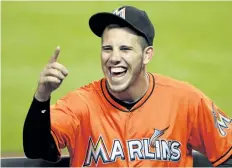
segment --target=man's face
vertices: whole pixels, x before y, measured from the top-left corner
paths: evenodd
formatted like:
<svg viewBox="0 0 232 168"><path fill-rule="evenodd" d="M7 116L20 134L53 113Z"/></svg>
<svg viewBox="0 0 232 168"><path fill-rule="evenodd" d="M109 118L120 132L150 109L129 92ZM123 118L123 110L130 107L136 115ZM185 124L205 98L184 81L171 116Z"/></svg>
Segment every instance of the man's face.
<svg viewBox="0 0 232 168"><path fill-rule="evenodd" d="M142 49L140 45L140 37L131 32L128 28L112 28L110 29L106 29L103 34L102 39L102 43L101 58L102 68L108 83L109 89L114 92L122 92L129 88L133 83L139 75L143 67L143 53Z"/></svg>

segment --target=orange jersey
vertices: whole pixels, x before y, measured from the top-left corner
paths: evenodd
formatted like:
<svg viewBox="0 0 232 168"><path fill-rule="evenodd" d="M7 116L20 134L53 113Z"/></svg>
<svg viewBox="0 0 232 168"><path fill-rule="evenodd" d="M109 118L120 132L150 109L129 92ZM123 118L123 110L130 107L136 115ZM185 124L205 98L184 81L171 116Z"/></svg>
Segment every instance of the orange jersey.
<svg viewBox="0 0 232 168"><path fill-rule="evenodd" d="M179 167L193 166L192 149L196 150L202 153L216 166L228 159L232 154L232 120L221 111L213 102L197 89L187 83L178 81L158 74L149 74L149 87L143 98L130 110L129 110L115 102L107 92L105 79L94 82L69 93L55 104L51 106L51 120L52 134L59 149L67 147L70 154L70 165L79 167L86 166L99 166L122 167L147 166L151 167L155 166L166 167L172 166Z"/></svg>

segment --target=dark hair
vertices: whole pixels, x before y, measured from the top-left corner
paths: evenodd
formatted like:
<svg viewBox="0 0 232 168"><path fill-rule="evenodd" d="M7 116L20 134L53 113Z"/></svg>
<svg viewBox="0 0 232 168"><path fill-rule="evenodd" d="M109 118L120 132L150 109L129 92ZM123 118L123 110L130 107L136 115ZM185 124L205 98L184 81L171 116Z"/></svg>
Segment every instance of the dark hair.
<svg viewBox="0 0 232 168"><path fill-rule="evenodd" d="M145 37L142 36L138 33L132 29L128 27L126 28L129 28L132 32L132 33L140 37L139 39L140 43L140 45L143 51L146 47L148 47L149 46L147 41ZM125 28L127 27L122 25L116 24L112 24L106 27L106 28L110 29L117 28Z"/></svg>

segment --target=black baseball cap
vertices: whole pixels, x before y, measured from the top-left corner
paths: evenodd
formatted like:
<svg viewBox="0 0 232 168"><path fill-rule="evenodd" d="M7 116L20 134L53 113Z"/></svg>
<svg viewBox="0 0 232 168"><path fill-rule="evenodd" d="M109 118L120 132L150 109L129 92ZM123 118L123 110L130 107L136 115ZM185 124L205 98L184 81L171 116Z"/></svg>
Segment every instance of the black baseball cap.
<svg viewBox="0 0 232 168"><path fill-rule="evenodd" d="M125 26L130 28L137 32L140 35L144 37L147 41L149 46L153 46L153 40L155 35L155 31L153 25L150 20L146 12L131 6L122 6L111 13L109 12L102 12L94 14L89 20L89 26L93 33L99 37L101 37L106 27L111 24L118 24L121 26Z"/></svg>

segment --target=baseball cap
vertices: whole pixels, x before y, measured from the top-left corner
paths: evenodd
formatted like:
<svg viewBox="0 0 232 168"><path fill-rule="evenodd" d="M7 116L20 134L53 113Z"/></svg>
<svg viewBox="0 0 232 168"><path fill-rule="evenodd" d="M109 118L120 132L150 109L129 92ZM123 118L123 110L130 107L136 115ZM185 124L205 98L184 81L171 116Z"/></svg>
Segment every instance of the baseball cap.
<svg viewBox="0 0 232 168"><path fill-rule="evenodd" d="M108 12L103 12L97 13L91 16L89 20L89 26L93 33L99 37L101 37L106 27L111 24L118 24L121 26L125 26L130 28L137 32L137 33L145 38L150 46L152 46L155 33L154 27L145 11L136 8L131 6L123 6L114 10L112 13Z"/></svg>

